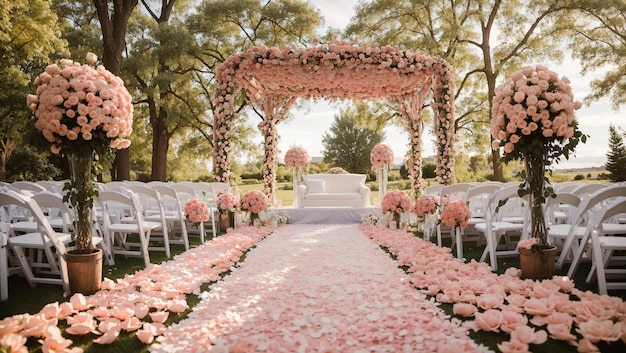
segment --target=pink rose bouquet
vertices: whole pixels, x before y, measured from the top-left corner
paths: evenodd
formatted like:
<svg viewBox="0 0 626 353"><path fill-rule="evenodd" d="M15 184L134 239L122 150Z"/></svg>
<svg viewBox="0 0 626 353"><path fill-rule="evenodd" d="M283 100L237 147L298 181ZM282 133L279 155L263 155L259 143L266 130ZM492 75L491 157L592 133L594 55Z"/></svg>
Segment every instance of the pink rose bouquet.
<svg viewBox="0 0 626 353"><path fill-rule="evenodd" d="M403 191L399 190L391 190L384 195L381 204L381 206L383 213L388 213L388 212L400 214L411 210L411 203L410 199L407 194Z"/></svg>
<svg viewBox="0 0 626 353"><path fill-rule="evenodd" d="M437 198L431 195L423 195L415 202L413 209L413 213L419 217L423 217L427 214L434 213L439 205Z"/></svg>
<svg viewBox="0 0 626 353"><path fill-rule="evenodd" d="M268 202L267 201L267 197L261 191L255 190L250 190L243 195L241 202L241 209L250 213L257 214L262 211L266 210Z"/></svg>
<svg viewBox="0 0 626 353"><path fill-rule="evenodd" d="M194 198L186 202L184 209L184 213L187 219L192 222L194 226L198 226L200 222L201 223L209 220L209 210L207 204L199 200Z"/></svg>
<svg viewBox="0 0 626 353"><path fill-rule="evenodd" d="M101 156L111 149L123 149L129 146L130 142L127 138L132 132L133 109L130 95L121 79L107 70L102 66L94 67L64 59L60 63L47 66L34 82L37 87L36 94L27 96L27 105L34 112L35 126L51 144L51 151L56 154L69 152L77 154L90 154L94 151ZM98 58L90 52L86 59L94 64Z"/></svg>
<svg viewBox="0 0 626 353"><path fill-rule="evenodd" d="M216 201L216 205L221 214L225 214L229 212L234 212L236 208L237 208L239 204L235 197L229 192L224 192L219 195Z"/></svg>
<svg viewBox="0 0 626 353"><path fill-rule="evenodd" d="M295 146L291 148L286 152L285 157L285 163L286 167L293 168L303 168L307 166L310 162L310 158L308 152L304 148Z"/></svg>
<svg viewBox="0 0 626 353"><path fill-rule="evenodd" d="M386 144L381 143L376 145L375 145L370 154L370 161L374 167L380 167L385 165L389 165L393 164L394 155L392 150L390 146Z"/></svg>
<svg viewBox="0 0 626 353"><path fill-rule="evenodd" d="M468 207L466 203L462 200L455 200L449 202L445 207L443 211L440 216L441 221L446 225L450 227L454 227L459 226L462 228L466 227L471 216L471 212Z"/></svg>
<svg viewBox="0 0 626 353"><path fill-rule="evenodd" d="M569 79L561 77L541 65L525 67L515 73L496 89L493 101L491 125L492 147L496 150L502 147L504 154L501 161L506 162L519 159L524 161L526 174L524 183L520 185L520 196L530 195L531 236L539 239L538 247L547 246L547 231L543 208L546 196L554 193L551 187L545 188L546 179L545 174L546 170L551 170L561 157L569 158L579 142L585 143L587 136L579 131L575 111L581 108L581 103L574 99Z"/></svg>

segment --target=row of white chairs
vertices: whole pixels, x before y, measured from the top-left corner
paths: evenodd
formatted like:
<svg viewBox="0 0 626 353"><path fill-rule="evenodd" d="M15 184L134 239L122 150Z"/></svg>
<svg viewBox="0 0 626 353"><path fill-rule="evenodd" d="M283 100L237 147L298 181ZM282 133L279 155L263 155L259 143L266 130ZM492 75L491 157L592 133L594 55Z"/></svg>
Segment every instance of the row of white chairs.
<svg viewBox="0 0 626 353"><path fill-rule="evenodd" d="M94 244L104 250L105 259L109 265L114 265L115 255L136 256L143 258L146 266L150 263L149 251L163 251L167 258L171 256L170 244L180 244L189 249L189 233L198 235L201 243L205 241L206 227L216 236L216 209L214 204L215 196L224 191L230 191L226 184L198 183L189 184L161 183L116 182L99 184L100 191L94 212ZM31 286L37 283L55 283L63 285L64 290L68 291L63 255L72 243L71 237L73 213L62 200L63 182L50 182L47 188L40 188L40 183L21 182L0 185L0 300L8 297L7 276L16 273L23 273ZM211 216L208 222L200 224L195 230L184 216L184 205L191 197L206 201Z"/></svg>
<svg viewBox="0 0 626 353"><path fill-rule="evenodd" d="M572 277L582 260L593 260L592 270L587 278L588 283L598 274L598 285L601 293L605 294L607 286L605 272L624 274L626 271L615 270L613 264L624 259L615 256L615 250L626 250L626 237L614 237L614 235L626 235L626 211L620 208L626 196L626 184L577 183L564 185L555 185L556 198L548 198L545 207L549 242L557 246L560 252L555 267L561 270L566 263L570 264L567 276ZM430 228L437 230L437 242L441 246L442 234L449 230L459 258L463 257L462 253L463 237L468 234L478 234L486 243L480 261L488 260L493 270L497 272L497 258L518 255L516 245L517 241L529 237L530 214L527 199L518 196L519 183L493 183L469 184L428 187L424 192L439 197L441 205L447 200L462 199L468 202L473 216L467 229L458 235L440 224ZM616 283L609 283L607 288L618 289L626 289L626 282ZM598 262L596 251L602 254L602 261ZM501 245L501 239L507 240Z"/></svg>

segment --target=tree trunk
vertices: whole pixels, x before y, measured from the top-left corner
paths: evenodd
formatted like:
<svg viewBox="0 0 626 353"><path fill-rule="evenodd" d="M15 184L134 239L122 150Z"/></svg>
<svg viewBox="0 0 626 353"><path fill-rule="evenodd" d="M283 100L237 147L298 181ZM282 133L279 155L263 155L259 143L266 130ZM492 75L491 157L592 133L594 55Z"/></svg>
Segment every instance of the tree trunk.
<svg viewBox="0 0 626 353"><path fill-rule="evenodd" d="M149 110L153 136L152 141L152 165L151 180L166 181L167 179L167 155L169 147L169 136L164 123L167 119L167 110L164 108L160 108L158 114L157 113L153 100L148 100L152 103Z"/></svg>
<svg viewBox="0 0 626 353"><path fill-rule="evenodd" d="M92 0L97 10L98 18L101 26L103 42L102 62L105 68L115 75L119 75L121 70L121 63L123 51L126 43L125 38L129 18L132 12L138 3L138 0L122 0L112 1L114 7L110 15L109 10L109 0ZM130 154L128 149L117 151L111 174L113 180L130 180Z"/></svg>

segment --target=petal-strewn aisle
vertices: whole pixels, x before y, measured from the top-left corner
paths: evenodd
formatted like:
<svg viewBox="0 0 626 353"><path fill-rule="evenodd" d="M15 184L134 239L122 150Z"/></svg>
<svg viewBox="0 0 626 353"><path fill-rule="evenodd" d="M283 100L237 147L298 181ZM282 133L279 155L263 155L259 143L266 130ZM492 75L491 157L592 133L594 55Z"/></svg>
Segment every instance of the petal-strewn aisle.
<svg viewBox="0 0 626 353"><path fill-rule="evenodd" d="M467 335L467 331L456 318L451 320L435 304L413 288L405 274L397 268L397 264L354 225L323 226L319 225L290 225L279 228L248 254L245 261L227 277L212 286L187 319L169 328L150 349L151 352L188 352L205 351L210 345L214 345L214 351L235 353L260 351L277 352L466 352L486 350L474 343Z"/></svg>

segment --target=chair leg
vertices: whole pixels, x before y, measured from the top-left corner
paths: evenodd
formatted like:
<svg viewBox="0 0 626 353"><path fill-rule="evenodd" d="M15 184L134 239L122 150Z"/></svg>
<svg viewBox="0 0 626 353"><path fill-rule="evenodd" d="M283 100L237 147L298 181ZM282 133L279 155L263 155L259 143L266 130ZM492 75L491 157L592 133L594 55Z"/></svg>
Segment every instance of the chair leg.
<svg viewBox="0 0 626 353"><path fill-rule="evenodd" d="M0 233L0 301L8 299L8 266L7 249L6 251L7 245L7 235L4 233Z"/></svg>
<svg viewBox="0 0 626 353"><path fill-rule="evenodd" d="M27 259L21 246L12 246L13 251L17 258L20 264L21 268L30 287L34 287L35 285L34 279L34 275Z"/></svg>
<svg viewBox="0 0 626 353"><path fill-rule="evenodd" d="M587 278L591 277L595 273L597 277L598 291L600 295L606 295L608 291L607 287L605 271L605 257L607 260L610 256L610 254L606 254L609 256L603 256L601 247L597 234L591 235L592 241L592 253L593 263L595 266L595 272L593 266Z"/></svg>

